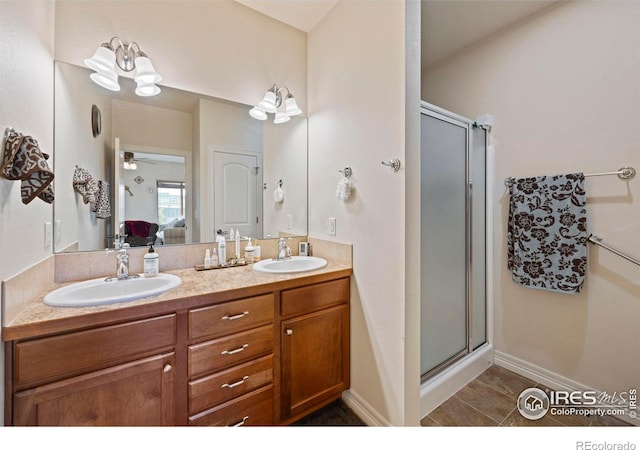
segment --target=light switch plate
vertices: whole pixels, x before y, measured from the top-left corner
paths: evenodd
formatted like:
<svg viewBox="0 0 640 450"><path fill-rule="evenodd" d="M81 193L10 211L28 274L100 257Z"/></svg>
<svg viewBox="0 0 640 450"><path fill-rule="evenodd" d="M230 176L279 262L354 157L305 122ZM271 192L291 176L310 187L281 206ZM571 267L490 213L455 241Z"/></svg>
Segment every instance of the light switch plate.
<svg viewBox="0 0 640 450"><path fill-rule="evenodd" d="M332 218L329 218L329 234L333 236L337 235L336 234L336 218Z"/></svg>
<svg viewBox="0 0 640 450"><path fill-rule="evenodd" d="M47 249L51 247L52 245L52 223L50 222L45 222L44 227L44 248Z"/></svg>

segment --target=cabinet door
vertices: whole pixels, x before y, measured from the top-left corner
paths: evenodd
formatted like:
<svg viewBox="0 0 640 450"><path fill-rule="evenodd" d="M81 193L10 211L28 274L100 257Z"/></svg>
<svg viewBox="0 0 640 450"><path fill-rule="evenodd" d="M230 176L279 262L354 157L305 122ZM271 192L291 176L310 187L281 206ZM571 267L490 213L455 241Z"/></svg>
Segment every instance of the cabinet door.
<svg viewBox="0 0 640 450"><path fill-rule="evenodd" d="M171 353L147 358L30 389L15 394L15 425L74 426L107 426L111 425L138 426L175 425L174 403L175 356Z"/></svg>
<svg viewBox="0 0 640 450"><path fill-rule="evenodd" d="M349 311L347 306L341 306L283 321L281 325L282 375L282 420L299 415L316 405L329 399L338 397L349 385Z"/></svg>

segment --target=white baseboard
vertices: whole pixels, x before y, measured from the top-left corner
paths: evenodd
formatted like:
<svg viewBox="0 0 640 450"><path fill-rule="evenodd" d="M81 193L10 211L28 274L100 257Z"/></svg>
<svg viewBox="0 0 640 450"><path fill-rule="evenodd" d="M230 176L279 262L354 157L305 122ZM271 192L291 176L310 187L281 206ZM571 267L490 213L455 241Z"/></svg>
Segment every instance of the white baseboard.
<svg viewBox="0 0 640 450"><path fill-rule="evenodd" d="M421 418L423 418L487 369L487 368L493 364L493 347L487 344L473 352L423 384L420 389L420 408Z"/></svg>
<svg viewBox="0 0 640 450"><path fill-rule="evenodd" d="M491 345L486 344L459 361L421 386L420 393L420 404L421 418L426 416L434 409L479 375L493 363L493 349ZM360 396L352 390L348 390L342 393L342 399L345 403L367 426L386 427L392 426L390 422L378 412Z"/></svg>
<svg viewBox="0 0 640 450"><path fill-rule="evenodd" d="M494 351L494 360L495 364L532 380L543 385L548 388L554 390L579 391L594 391L601 394L601 391L585 385L556 373L538 366L529 362L503 352ZM617 416L615 417L635 426L640 426L639 421L630 418L626 416Z"/></svg>
<svg viewBox="0 0 640 450"><path fill-rule="evenodd" d="M363 399L351 390L348 390L342 393L342 399L345 403L367 426L383 427L390 427L391 425L385 418L380 415Z"/></svg>

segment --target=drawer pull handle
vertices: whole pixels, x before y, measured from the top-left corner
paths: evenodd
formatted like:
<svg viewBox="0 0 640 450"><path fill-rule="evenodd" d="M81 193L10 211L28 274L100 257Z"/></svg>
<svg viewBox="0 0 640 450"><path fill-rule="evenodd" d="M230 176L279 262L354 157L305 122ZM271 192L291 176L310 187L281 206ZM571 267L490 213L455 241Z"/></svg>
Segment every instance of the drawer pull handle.
<svg viewBox="0 0 640 450"><path fill-rule="evenodd" d="M230 384L226 383L220 386L223 388L227 387L228 388L234 388L242 384L248 379L249 379L249 376L244 376L242 379L234 383Z"/></svg>
<svg viewBox="0 0 640 450"><path fill-rule="evenodd" d="M232 427L239 427L244 425L249 418L249 416L245 416L241 421L235 424L231 425L228 426Z"/></svg>
<svg viewBox="0 0 640 450"><path fill-rule="evenodd" d="M239 319L244 317L249 314L249 311L244 311L243 313L237 314L232 316L226 315L222 317L222 320L228 320L230 321Z"/></svg>
<svg viewBox="0 0 640 450"><path fill-rule="evenodd" d="M166 373L170 372L172 369L172 365L170 364L166 364L163 369L163 372Z"/></svg>
<svg viewBox="0 0 640 450"><path fill-rule="evenodd" d="M232 355L240 352L247 348L249 344L245 344L241 347L233 350L225 350L221 352L221 354L225 355Z"/></svg>
<svg viewBox="0 0 640 450"><path fill-rule="evenodd" d="M286 329L285 333L286 333L287 336L291 336L293 334L293 330L291 329Z"/></svg>

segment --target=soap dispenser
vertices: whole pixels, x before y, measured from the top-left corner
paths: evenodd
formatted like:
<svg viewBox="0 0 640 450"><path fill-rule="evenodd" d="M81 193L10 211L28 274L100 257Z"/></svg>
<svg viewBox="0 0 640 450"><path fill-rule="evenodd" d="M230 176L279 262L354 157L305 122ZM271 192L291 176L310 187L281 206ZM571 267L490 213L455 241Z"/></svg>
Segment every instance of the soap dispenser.
<svg viewBox="0 0 640 450"><path fill-rule="evenodd" d="M159 254L155 252L152 244L150 244L148 252L144 256L144 277L154 277L158 275L159 271Z"/></svg>

